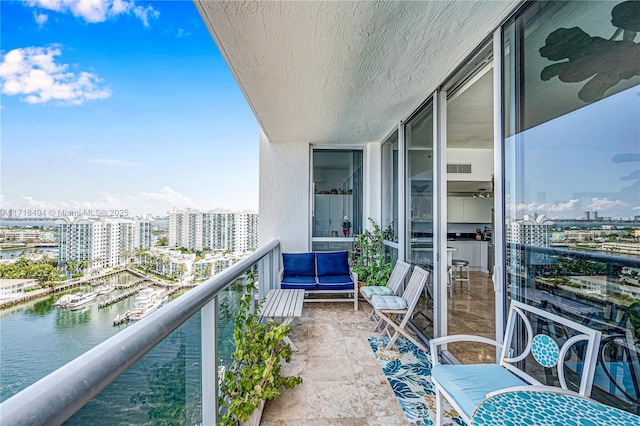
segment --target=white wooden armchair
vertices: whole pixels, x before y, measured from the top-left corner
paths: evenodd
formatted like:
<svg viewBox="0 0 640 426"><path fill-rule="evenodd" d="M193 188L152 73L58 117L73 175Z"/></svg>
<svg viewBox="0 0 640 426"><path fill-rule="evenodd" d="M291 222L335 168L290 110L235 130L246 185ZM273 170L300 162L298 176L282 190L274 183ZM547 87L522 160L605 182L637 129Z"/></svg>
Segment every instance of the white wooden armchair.
<svg viewBox="0 0 640 426"><path fill-rule="evenodd" d="M524 386L534 386L542 390L543 384L521 369L516 364L531 355L543 367L549 368L556 367L560 386L551 389L559 392L574 393L568 389L564 372L566 358L572 345L581 341L588 341L582 357L583 365L578 394L585 397L590 396L601 336L600 332L552 313L512 300L507 322L503 345L486 337L467 335L455 335L432 339L430 345L432 360L432 380L436 393L436 426L442 425L442 397L446 398L462 419L469 424L476 408L490 395L520 388ZM446 343L465 341L491 344L502 350L496 364L471 364L445 365L439 364L439 347ZM532 314L543 320L561 326L564 330L571 329L574 335L568 336L560 347L551 336L544 334L533 335L533 329L526 313ZM526 345L520 354L514 356L512 346L515 335L522 328L516 327L517 317L521 318L526 332L523 340Z"/></svg>

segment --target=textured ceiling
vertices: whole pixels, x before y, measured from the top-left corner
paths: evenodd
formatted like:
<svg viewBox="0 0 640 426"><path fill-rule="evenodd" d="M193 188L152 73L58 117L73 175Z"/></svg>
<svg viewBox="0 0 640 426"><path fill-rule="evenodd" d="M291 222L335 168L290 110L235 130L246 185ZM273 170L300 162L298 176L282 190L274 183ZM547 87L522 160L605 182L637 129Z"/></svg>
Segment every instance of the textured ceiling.
<svg viewBox="0 0 640 426"><path fill-rule="evenodd" d="M356 144L381 141L397 123L415 109L481 40L485 38L517 0L503 1L338 2L280 1L276 2L196 1L201 14L253 110L263 130L272 143Z"/></svg>

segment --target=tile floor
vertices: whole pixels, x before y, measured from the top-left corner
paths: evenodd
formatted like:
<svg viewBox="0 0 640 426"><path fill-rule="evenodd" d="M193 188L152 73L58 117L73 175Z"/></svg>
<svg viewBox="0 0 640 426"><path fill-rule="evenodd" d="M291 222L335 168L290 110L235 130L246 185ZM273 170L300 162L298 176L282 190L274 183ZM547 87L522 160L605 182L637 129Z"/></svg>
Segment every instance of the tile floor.
<svg viewBox="0 0 640 426"><path fill-rule="evenodd" d="M293 332L289 335L299 349L294 355L291 363L283 365L283 374L300 376L304 379L302 384L284 392L280 398L267 402L261 422L262 426L338 425L408 425L401 408L377 362L367 339L380 333L373 332L374 322L368 320L369 308L366 302L362 302L358 311L353 311L353 303L305 303L302 317L293 321Z"/></svg>

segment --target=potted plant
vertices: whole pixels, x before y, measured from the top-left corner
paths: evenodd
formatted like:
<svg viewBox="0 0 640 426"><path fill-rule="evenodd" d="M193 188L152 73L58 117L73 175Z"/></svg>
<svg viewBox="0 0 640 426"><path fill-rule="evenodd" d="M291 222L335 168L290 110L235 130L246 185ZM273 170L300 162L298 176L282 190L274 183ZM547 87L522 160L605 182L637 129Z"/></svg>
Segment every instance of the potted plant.
<svg viewBox="0 0 640 426"><path fill-rule="evenodd" d="M367 230L362 234L355 237L354 242L351 259L351 269L358 274L358 280L364 285L370 285L385 286L393 269L393 265L385 255L383 241L387 234L388 230L383 231L373 218L369 218L373 230Z"/></svg>
<svg viewBox="0 0 640 426"><path fill-rule="evenodd" d="M232 364L225 372L222 379L219 403L221 407L226 407L227 411L221 417L218 425L230 426L259 424L265 401L279 397L283 387L289 389L303 382L299 376L282 376L280 362L283 358L287 362L291 362L292 350L289 344L283 344L283 340L292 330L291 325L283 326L272 320L264 322L259 313L264 302L264 298L255 310L251 310L252 297L250 297L254 288L253 272L248 272L246 291L241 300L235 323L233 339L235 344Z"/></svg>

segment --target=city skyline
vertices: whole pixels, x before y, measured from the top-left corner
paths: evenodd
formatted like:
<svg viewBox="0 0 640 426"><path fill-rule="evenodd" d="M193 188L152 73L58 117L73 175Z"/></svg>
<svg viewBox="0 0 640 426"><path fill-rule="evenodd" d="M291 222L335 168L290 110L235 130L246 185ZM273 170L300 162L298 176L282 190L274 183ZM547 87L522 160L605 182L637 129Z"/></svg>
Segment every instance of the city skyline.
<svg viewBox="0 0 640 426"><path fill-rule="evenodd" d="M2 128L2 162L0 204L3 209L30 210L129 210L132 215L151 214L165 216L172 208L221 209L240 211L258 209L258 123L192 2L150 2L111 0L98 2L29 0L24 2L1 2L2 44L0 68Z"/></svg>

